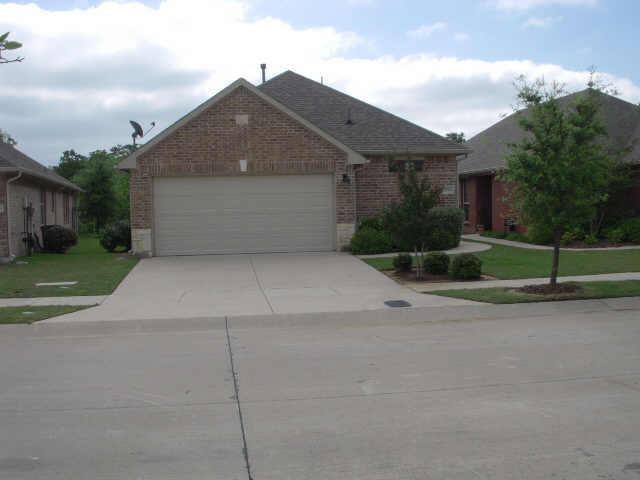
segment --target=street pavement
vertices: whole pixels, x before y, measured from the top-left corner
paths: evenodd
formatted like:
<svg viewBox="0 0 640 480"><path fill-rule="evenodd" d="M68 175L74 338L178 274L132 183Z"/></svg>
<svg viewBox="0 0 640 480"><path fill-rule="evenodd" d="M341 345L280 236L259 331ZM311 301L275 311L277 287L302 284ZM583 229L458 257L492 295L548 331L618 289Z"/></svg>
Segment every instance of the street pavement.
<svg viewBox="0 0 640 480"><path fill-rule="evenodd" d="M640 472L640 303L638 298L519 306L429 308L317 314L80 323L56 323L0 327L0 479L394 479L639 479Z"/></svg>

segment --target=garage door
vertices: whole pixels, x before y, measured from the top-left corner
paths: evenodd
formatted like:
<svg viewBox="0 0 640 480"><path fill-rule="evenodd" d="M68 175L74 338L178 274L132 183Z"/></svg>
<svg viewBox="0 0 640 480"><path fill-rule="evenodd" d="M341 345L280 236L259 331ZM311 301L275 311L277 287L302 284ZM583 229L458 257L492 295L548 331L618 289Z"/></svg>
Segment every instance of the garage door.
<svg viewBox="0 0 640 480"><path fill-rule="evenodd" d="M182 255L271 252L327 251L334 249L334 183L332 175L290 175L284 176L195 177L163 178L154 178L154 237L156 255Z"/></svg>

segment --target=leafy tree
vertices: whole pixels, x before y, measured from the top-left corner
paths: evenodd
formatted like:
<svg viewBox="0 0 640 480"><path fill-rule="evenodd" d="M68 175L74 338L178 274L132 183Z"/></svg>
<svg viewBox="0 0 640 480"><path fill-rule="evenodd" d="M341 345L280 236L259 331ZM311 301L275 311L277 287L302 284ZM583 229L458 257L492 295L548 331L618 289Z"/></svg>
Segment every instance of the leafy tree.
<svg viewBox="0 0 640 480"><path fill-rule="evenodd" d="M406 251L417 250L421 251L425 248L429 233L428 216L429 212L439 201L441 189L432 185L427 177L419 178L414 168L409 166L408 170L400 173L400 191L403 199L398 203L393 203L384 211L383 220L386 228L390 233L395 245Z"/></svg>
<svg viewBox="0 0 640 480"><path fill-rule="evenodd" d="M116 198L114 193L113 182L114 171L112 163L107 152L103 150L99 150L91 153L86 166L76 175L75 180L83 190L80 200L80 211L83 221L89 223L93 223L96 232L100 232L103 227L112 219L116 206Z"/></svg>
<svg viewBox="0 0 640 480"><path fill-rule="evenodd" d="M77 174L87 166L88 158L85 156L78 153L71 149L63 152L58 165L53 167L55 172L65 178L72 181Z"/></svg>
<svg viewBox="0 0 640 480"><path fill-rule="evenodd" d="M510 146L511 151L507 158L506 167L500 177L513 184L516 204L522 215L530 225L546 226L553 234L553 257L550 276L550 287L556 289L560 254L560 242L565 231L585 224L594 217L598 205L607 198L612 159L607 153L601 140L606 132L598 113L598 98L601 90L591 87L582 95L577 96L568 108L558 103L558 98L563 95L563 87L556 83L547 84L541 79L530 84L523 76L516 82L517 98L528 110L520 113L519 122L526 135L519 143Z"/></svg>
<svg viewBox="0 0 640 480"><path fill-rule="evenodd" d="M447 139L448 139L456 143L461 143L459 144L466 143L465 133L461 132L450 132L445 135Z"/></svg>
<svg viewBox="0 0 640 480"><path fill-rule="evenodd" d="M10 32L6 32L0 36L0 64L3 64L17 62L21 62L24 58L18 56L12 59L8 59L4 56L4 52L18 49L22 47L22 44L16 41L12 41L8 40Z"/></svg>
<svg viewBox="0 0 640 480"><path fill-rule="evenodd" d="M6 132L1 129L0 130L0 143L8 144L9 145L13 146L17 145L17 141L7 132Z"/></svg>

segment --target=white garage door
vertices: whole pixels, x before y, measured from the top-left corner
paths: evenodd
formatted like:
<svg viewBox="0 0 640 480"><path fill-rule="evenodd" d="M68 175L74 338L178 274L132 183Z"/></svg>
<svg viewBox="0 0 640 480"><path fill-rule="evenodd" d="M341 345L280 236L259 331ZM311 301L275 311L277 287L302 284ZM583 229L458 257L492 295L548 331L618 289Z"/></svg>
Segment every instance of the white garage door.
<svg viewBox="0 0 640 480"><path fill-rule="evenodd" d="M334 213L334 181L332 175L288 175L284 176L195 177L155 178L153 197L155 255L183 255L268 252L333 251L335 226Z"/></svg>

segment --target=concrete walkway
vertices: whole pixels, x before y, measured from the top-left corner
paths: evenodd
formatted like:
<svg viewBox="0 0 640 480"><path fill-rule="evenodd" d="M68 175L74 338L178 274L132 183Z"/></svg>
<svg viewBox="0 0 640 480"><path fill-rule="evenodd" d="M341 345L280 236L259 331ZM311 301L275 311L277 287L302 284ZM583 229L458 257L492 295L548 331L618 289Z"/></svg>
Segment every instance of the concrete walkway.
<svg viewBox="0 0 640 480"><path fill-rule="evenodd" d="M430 283L412 282L405 283L405 285L420 293L437 291L442 290L471 289L501 287L509 287L516 288L528 285L547 284L549 280L548 276L543 278L516 279L508 280L493 280L477 281L455 282L434 282ZM606 274L558 277L558 282L579 282L602 281L640 280L640 272L628 272L624 273Z"/></svg>
<svg viewBox="0 0 640 480"><path fill-rule="evenodd" d="M478 234L469 234L461 236L462 238L473 241L519 248L534 250L553 250L553 246L531 244L529 243L521 242L482 236ZM640 249L640 245L626 245L628 246L612 247L575 248L561 248L562 251L584 252L599 251L635 250Z"/></svg>
<svg viewBox="0 0 640 480"><path fill-rule="evenodd" d="M0 299L0 307L40 306L54 306L61 305L86 306L99 305L109 296L70 296L68 297L46 297L24 298L10 298Z"/></svg>
<svg viewBox="0 0 640 480"><path fill-rule="evenodd" d="M458 247L445 251L445 253L452 255L463 253L474 253L489 250L492 246L485 243L469 242L461 241ZM362 259L373 258L378 258L391 257L395 256L400 252L394 252L392 253L375 254L367 255L357 255L357 257Z"/></svg>

